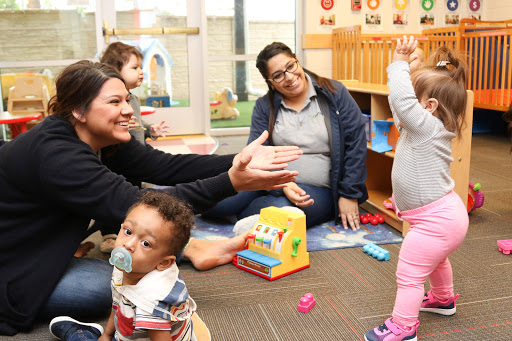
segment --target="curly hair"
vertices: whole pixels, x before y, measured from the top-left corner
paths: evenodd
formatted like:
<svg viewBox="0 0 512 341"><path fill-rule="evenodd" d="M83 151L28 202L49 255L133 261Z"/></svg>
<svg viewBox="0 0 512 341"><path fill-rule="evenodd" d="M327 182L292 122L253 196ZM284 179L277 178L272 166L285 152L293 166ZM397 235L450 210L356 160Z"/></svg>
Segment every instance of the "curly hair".
<svg viewBox="0 0 512 341"><path fill-rule="evenodd" d="M169 248L169 253L176 256L182 251L190 238L190 232L194 224L194 216L188 204L174 197L158 191L147 191L129 208L127 215L136 207L143 205L155 208L162 217L165 222L170 222L169 226L171 230L172 239Z"/></svg>

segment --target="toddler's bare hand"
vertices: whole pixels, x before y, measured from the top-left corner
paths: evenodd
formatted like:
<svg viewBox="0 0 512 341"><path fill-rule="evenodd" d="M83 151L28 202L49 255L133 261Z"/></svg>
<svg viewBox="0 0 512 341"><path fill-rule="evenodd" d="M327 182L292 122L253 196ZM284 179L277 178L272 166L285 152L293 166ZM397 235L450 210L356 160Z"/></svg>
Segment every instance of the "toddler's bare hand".
<svg viewBox="0 0 512 341"><path fill-rule="evenodd" d="M397 41L397 45L393 55L393 62L400 61L404 61L409 62L410 56L410 54L414 52L418 44L418 42L412 35L408 40L406 35L404 35L403 38L403 43L399 38Z"/></svg>

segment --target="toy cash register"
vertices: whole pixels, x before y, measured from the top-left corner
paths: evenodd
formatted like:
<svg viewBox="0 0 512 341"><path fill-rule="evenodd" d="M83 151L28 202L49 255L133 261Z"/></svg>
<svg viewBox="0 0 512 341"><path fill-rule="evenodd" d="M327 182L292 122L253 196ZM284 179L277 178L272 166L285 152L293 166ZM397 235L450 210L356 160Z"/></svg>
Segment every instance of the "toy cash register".
<svg viewBox="0 0 512 341"><path fill-rule="evenodd" d="M237 253L233 263L239 268L269 280L274 280L303 269L309 267L309 256L306 245L306 217L303 213L298 213L275 207L268 207L261 210L260 219L254 226L249 234L248 243L246 249Z"/></svg>

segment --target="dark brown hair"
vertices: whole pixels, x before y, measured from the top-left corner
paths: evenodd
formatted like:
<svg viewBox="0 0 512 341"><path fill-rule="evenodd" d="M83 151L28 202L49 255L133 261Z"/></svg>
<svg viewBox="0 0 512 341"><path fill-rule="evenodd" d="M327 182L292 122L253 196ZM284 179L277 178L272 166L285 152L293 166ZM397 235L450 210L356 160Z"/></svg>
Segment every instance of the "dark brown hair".
<svg viewBox="0 0 512 341"><path fill-rule="evenodd" d="M421 67L411 75L414 88L418 100L433 98L438 100L438 107L436 111L436 115L443 123L446 129L454 133L459 137L462 130L466 113L466 105L467 101L466 88L467 65L464 57L446 47L441 47L434 53L424 66Z"/></svg>
<svg viewBox="0 0 512 341"><path fill-rule="evenodd" d="M121 42L114 42L109 45L104 52L99 62L113 66L119 73L124 65L128 63L131 55L135 55L138 58L142 60L143 56L141 52L135 47Z"/></svg>
<svg viewBox="0 0 512 341"><path fill-rule="evenodd" d="M98 95L104 83L110 79L115 78L119 79L125 83L121 76L115 69L108 65L99 63L95 63L87 60L83 60L67 66L59 75L56 80L56 94L49 100L49 113L60 116L71 122L74 120L72 112L75 111L81 116L87 111L91 103Z"/></svg>
<svg viewBox="0 0 512 341"><path fill-rule="evenodd" d="M169 253L176 256L181 252L190 238L190 232L194 224L194 216L188 204L176 198L159 191L147 191L129 208L127 215L136 207L143 205L150 207L155 208L165 222L168 222L171 229L171 241L169 245Z"/></svg>
<svg viewBox="0 0 512 341"><path fill-rule="evenodd" d="M274 95L276 91L272 86L270 79L269 81L268 61L279 54L283 54L292 58L297 59L295 55L288 46L280 42L273 42L265 47L258 55L256 61L256 66L268 85L268 92L270 108L269 119L269 125L268 129L269 133L269 143L272 143L272 134L276 118L276 114L274 106ZM303 67L304 72L317 82L320 87L326 88L333 93L335 93L336 89L328 79L320 76L304 68Z"/></svg>

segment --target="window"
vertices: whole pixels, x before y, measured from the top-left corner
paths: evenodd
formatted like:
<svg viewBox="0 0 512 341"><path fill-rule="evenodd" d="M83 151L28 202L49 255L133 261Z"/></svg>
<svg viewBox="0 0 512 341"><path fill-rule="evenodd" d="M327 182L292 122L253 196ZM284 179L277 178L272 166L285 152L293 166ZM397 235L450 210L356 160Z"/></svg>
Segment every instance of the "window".
<svg viewBox="0 0 512 341"><path fill-rule="evenodd" d="M255 63L257 55L266 45L276 41L281 41L295 50L296 42L295 23L296 9L294 0L205 0L208 31L208 96L210 100L211 122L211 128L248 127L250 123L252 111L256 99L266 93L269 88L256 68ZM233 118L232 110L234 101L220 109L219 99L225 88L230 88L237 101L233 108L238 110L239 116Z"/></svg>

